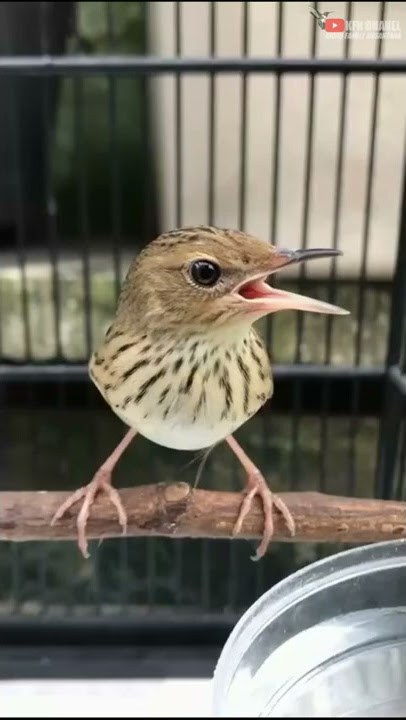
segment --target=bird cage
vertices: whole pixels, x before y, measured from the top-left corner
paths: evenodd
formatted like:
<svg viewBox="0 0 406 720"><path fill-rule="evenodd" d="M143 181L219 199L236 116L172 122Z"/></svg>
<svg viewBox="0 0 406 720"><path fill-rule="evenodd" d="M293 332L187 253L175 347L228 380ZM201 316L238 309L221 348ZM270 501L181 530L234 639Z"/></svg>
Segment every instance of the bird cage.
<svg viewBox="0 0 406 720"><path fill-rule="evenodd" d="M336 495L406 499L406 91L406 6L398 2L334 3L337 17L371 26L364 37L330 37L304 3L196 2L66 2L2 3L0 10L0 244L0 405L2 418L0 492L72 490L86 483L122 436L123 427L90 381L86 363L110 324L121 284L132 259L158 233L184 225L206 224L242 229L281 247L339 247L344 256L279 276L283 287L337 304L351 311L348 319L281 312L260 325L273 363L275 390L272 400L239 431L239 438L276 490L315 490ZM341 548L338 544L275 543L261 562L251 563L252 541L126 537L90 541L90 558L84 561L74 541L0 542L0 635L9 644L103 644L201 647L201 663L211 672L213 658L240 614L268 588L306 563ZM194 482L198 465L190 455L155 446L141 437L126 453L115 474L117 488L160 482ZM242 477L227 447L220 446L209 456L199 483L205 489L240 490ZM184 654L167 672L188 669ZM373 27L387 22L387 36L374 36Z"/></svg>

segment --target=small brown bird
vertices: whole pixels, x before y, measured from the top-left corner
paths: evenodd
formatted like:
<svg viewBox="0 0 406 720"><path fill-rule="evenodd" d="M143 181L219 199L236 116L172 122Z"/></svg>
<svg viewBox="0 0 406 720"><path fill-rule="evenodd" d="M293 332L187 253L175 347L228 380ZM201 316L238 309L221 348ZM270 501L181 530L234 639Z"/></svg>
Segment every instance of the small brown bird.
<svg viewBox="0 0 406 720"><path fill-rule="evenodd" d="M84 500L77 518L78 544L84 556L88 558L86 528L90 509L97 493L103 490L117 509L118 519L125 533L127 517L118 492L112 485L112 471L126 448L137 433L162 446L189 451L205 449L225 440L247 472L247 490L233 531L238 534L256 493L262 498L265 516L263 538L256 552L256 560L264 555L273 533L272 505L276 506L283 515L291 534L295 532L294 521L282 500L271 492L262 474L233 437L233 433L259 410L273 393L273 383L269 358L264 344L252 325L258 319L276 311L293 309L313 312L346 315L347 311L324 302L273 288L264 282L267 277L284 266L312 258L321 258L342 254L334 249L283 250L242 232L205 226L179 228L160 236L149 244L131 264L122 288L115 317L102 345L90 358L89 367L90 376L107 403L130 429L114 451L99 469L90 483L74 492L60 507L52 520L53 525L76 501Z"/></svg>

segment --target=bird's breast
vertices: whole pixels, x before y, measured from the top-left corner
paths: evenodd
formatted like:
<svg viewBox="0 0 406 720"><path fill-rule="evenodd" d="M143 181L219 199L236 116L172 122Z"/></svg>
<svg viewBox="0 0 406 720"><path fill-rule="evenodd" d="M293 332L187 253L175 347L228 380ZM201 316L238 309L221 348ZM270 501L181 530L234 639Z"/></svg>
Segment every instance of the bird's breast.
<svg viewBox="0 0 406 720"><path fill-rule="evenodd" d="M141 339L116 338L104 346L92 357L89 367L91 377L115 413L129 426L159 445L180 450L197 450L212 446L233 432L257 412L271 395L273 388L269 359L262 342L254 330L250 329L248 334L235 340L223 341L197 336L173 343L153 343L145 336Z"/></svg>

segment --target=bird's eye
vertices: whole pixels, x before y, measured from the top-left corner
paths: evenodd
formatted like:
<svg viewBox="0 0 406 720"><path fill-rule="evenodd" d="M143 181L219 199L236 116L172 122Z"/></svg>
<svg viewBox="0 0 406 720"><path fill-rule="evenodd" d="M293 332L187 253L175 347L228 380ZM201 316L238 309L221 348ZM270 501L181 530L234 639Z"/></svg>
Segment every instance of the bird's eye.
<svg viewBox="0 0 406 720"><path fill-rule="evenodd" d="M194 282L199 285L206 287L213 287L219 280L221 273L220 267L211 261L205 260L199 260L193 262L190 267L190 274Z"/></svg>

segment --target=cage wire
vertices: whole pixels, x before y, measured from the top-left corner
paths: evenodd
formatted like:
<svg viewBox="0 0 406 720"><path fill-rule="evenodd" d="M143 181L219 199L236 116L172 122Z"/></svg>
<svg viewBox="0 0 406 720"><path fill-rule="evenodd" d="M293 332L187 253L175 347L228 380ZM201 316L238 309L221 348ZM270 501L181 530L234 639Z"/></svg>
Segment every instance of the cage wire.
<svg viewBox="0 0 406 720"><path fill-rule="evenodd" d="M238 438L277 490L318 490L335 494L405 498L406 428L406 204L404 148L406 107L399 102L406 85L406 46L399 42L395 59L389 53L386 39L373 41L360 59L355 40L342 42L332 58L322 32L303 3L235 3L230 17L225 3L3 2L0 11L0 134L5 161L0 193L0 299L0 404L2 418L0 481L2 490L73 489L86 483L122 435L124 427L103 402L87 376L87 359L109 324L129 261L145 244L170 224L231 224L248 232L256 228L256 198L261 197L266 211L266 239L281 246L291 217L297 246L310 247L323 203L327 203L328 230L322 245L342 248L354 172L359 191L352 267L332 261L324 275L309 275L304 267L297 277L277 278L287 288L335 303L351 311L348 321L302 314L280 314L261 325L274 364L275 394L270 403L238 432ZM71 621L75 618L161 616L164 620L213 618L225 625L243 611L265 590L302 565L341 547L275 543L261 563L250 563L251 543L237 541L145 539L91 541L91 558L84 562L74 542L0 543L0 612L3 618ZM181 479L193 483L197 466L187 454L156 447L139 437L115 470L115 487ZM374 210L380 211L380 171L389 140L384 112L389 90L399 96L396 136L398 165L384 200L392 209L392 225L381 242L393 246L393 263L381 271L382 248L373 241ZM200 484L206 488L241 489L242 477L226 447L219 447L209 458ZM330 116L328 201L320 183L320 137L328 131L323 120ZM193 4L205 15L205 52L193 53ZM269 124L268 145L255 152L252 126L258 113ZM397 17L400 3L365 3L378 21ZM362 114L361 168L352 167L356 113ZM336 107L329 116L323 99L327 81L335 84ZM268 5L269 39L259 39L260 5ZM287 111L300 89L302 127ZM360 3L338 3L346 20L358 16ZM231 20L238 49L230 55L224 33ZM268 182L253 189L253 174L260 159ZM221 124L231 92L234 120L229 129ZM299 51L292 40L295 22L305 28ZM229 209L217 177L221 175L234 199ZM297 135L297 154L287 176L288 152ZM196 218L190 183L201 199L203 211ZM203 98L194 113L191 98L201 82ZM363 108L356 106L362 83L368 83ZM266 111L259 109L261 93L268 98Z"/></svg>

